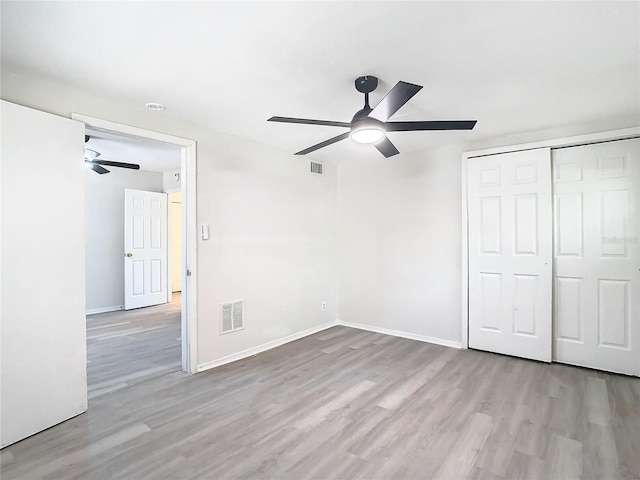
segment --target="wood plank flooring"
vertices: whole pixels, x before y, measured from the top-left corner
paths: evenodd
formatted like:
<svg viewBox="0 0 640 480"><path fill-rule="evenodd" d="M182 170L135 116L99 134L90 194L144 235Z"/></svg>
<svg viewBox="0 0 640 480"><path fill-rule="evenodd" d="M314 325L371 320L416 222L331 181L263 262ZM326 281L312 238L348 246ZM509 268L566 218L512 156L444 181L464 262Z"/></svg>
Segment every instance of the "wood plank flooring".
<svg viewBox="0 0 640 480"><path fill-rule="evenodd" d="M554 364L545 364L471 350L464 351L342 327L335 327L256 356L192 376L176 371L156 376L90 399L89 412L2 450L2 479L259 479L505 479L640 479L640 379ZM104 381L102 368L94 364L96 382Z"/></svg>
<svg viewBox="0 0 640 480"><path fill-rule="evenodd" d="M173 302L161 305L127 311L118 311L87 316L87 378L89 399L115 391L181 369L181 293L173 293Z"/></svg>

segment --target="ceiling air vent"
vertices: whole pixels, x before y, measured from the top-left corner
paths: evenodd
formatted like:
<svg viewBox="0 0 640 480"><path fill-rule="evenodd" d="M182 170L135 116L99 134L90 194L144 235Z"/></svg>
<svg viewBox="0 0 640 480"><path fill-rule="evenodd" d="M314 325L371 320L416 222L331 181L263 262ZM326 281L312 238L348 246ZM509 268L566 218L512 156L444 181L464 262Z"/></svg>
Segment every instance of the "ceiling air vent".
<svg viewBox="0 0 640 480"><path fill-rule="evenodd" d="M240 300L238 301L223 303L221 306L221 314L220 335L244 329L244 300Z"/></svg>
<svg viewBox="0 0 640 480"><path fill-rule="evenodd" d="M318 175L323 175L323 164L314 162L312 162L314 161L310 162L310 169L311 173L320 174Z"/></svg>

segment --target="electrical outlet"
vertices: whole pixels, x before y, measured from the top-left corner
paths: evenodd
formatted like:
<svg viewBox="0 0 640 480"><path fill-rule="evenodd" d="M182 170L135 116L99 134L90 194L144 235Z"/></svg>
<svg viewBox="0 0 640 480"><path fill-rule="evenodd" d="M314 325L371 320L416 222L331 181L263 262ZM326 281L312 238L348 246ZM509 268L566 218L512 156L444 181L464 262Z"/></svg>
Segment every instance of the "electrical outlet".
<svg viewBox="0 0 640 480"><path fill-rule="evenodd" d="M326 311L327 306L327 302L326 301L322 301L321 304L321 311Z"/></svg>

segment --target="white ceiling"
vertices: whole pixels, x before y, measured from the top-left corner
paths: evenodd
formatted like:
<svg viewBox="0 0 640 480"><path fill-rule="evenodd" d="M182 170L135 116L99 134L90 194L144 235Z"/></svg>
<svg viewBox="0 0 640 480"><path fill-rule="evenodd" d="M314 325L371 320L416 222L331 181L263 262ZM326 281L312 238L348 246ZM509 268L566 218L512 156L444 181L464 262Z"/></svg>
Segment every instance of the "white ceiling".
<svg viewBox="0 0 640 480"><path fill-rule="evenodd" d="M425 86L394 118L406 120L478 119L473 132L395 132L389 136L402 152L612 118L640 123L640 2L391 2L2 2L2 67L63 82L74 88L141 108L147 101L166 104L165 114L295 152L343 132L341 128L271 123L265 120L274 115L349 121L364 100L352 85L358 75L369 74L380 77L379 89L372 95L372 106L400 79ZM316 159L379 155L371 146L362 146L346 140L312 154Z"/></svg>
<svg viewBox="0 0 640 480"><path fill-rule="evenodd" d="M138 138L123 136L98 130L87 129L85 133L91 137L84 147L100 153L99 160L106 160L139 164L141 170L160 172L168 172L180 169L181 163L181 156L180 147ZM118 168L106 166L107 169Z"/></svg>

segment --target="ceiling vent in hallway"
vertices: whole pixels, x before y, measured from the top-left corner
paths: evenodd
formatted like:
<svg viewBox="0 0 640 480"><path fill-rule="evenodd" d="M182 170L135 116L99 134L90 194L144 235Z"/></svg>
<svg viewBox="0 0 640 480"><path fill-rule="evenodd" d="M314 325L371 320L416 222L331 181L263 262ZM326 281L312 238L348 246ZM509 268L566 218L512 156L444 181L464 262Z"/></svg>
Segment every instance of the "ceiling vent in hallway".
<svg viewBox="0 0 640 480"><path fill-rule="evenodd" d="M220 335L244 329L244 300L240 300L238 301L223 303L221 306L221 314Z"/></svg>

